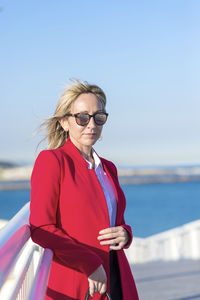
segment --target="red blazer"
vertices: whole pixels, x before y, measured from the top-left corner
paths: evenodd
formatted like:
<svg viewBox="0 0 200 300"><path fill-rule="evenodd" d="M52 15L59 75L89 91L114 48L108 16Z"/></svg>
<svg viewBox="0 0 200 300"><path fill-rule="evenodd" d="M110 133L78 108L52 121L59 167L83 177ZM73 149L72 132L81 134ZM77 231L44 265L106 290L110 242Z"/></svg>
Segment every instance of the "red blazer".
<svg viewBox="0 0 200 300"><path fill-rule="evenodd" d="M103 264L108 277L108 291L109 287L109 245L102 246L97 239L100 230L110 227L109 217L106 200L102 189L97 177L94 169L88 169L88 164L74 145L69 138L66 143L60 148L53 150L43 150L37 157L32 174L31 181L31 193L30 216L31 232L32 240L43 247L52 249L54 253L46 295L45 299L62 300L84 300L85 295L88 288L88 276L95 271L96 268ZM132 239L132 235L131 228L124 222L125 198L123 192L119 185L116 168L113 163L102 158L101 159L103 167L113 184L115 190L117 202L117 207L116 226L122 225L128 231ZM138 300L138 296L129 265L123 250L118 250L117 253L119 263L124 300ZM95 293L93 300L106 299L106 296Z"/></svg>

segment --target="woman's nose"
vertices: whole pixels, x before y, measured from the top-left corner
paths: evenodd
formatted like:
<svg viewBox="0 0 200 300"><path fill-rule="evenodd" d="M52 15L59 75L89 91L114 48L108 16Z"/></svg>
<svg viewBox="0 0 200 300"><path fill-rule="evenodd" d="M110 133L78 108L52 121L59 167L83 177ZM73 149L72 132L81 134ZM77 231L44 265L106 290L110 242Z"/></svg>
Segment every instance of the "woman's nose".
<svg viewBox="0 0 200 300"><path fill-rule="evenodd" d="M97 127L96 126L96 124L94 120L94 117L91 117L89 123L88 122L88 127L93 128Z"/></svg>

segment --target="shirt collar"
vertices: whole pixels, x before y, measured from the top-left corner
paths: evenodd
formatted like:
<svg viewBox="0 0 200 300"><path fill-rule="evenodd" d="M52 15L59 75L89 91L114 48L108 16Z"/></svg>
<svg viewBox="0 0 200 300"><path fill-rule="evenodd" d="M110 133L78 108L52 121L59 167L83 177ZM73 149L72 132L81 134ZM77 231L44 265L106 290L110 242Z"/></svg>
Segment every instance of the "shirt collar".
<svg viewBox="0 0 200 300"><path fill-rule="evenodd" d="M93 148L92 149L92 155L94 159L95 165L95 171L98 167L102 167L102 165L101 161L99 157ZM92 169L92 163L90 162L85 158L83 158L87 161L88 165L88 169Z"/></svg>

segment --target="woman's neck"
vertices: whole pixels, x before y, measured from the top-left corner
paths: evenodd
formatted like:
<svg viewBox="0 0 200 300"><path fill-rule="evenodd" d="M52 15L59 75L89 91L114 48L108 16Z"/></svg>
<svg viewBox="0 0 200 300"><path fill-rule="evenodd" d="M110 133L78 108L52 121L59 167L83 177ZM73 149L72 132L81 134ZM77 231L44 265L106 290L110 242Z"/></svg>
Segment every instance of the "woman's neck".
<svg viewBox="0 0 200 300"><path fill-rule="evenodd" d="M92 155L92 146L86 146L84 147L80 145L72 138L70 138L72 142L76 147L84 158L88 161L92 163L93 167L94 165L94 159Z"/></svg>

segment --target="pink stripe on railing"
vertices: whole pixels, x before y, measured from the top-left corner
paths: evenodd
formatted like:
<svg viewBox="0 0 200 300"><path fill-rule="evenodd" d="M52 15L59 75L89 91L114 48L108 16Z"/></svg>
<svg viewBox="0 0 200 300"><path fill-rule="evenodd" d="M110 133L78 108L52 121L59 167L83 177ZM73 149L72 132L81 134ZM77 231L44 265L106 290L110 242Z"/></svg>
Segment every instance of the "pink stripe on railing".
<svg viewBox="0 0 200 300"><path fill-rule="evenodd" d="M43 300L45 295L49 274L51 264L53 256L53 254L52 250L48 249L45 249L41 258L35 278L28 300L35 300L35 299L39 300Z"/></svg>
<svg viewBox="0 0 200 300"><path fill-rule="evenodd" d="M30 229L29 225L25 224L14 233L4 244L0 249L0 287L2 286L10 272L16 261L20 252L20 251L30 236Z"/></svg>

